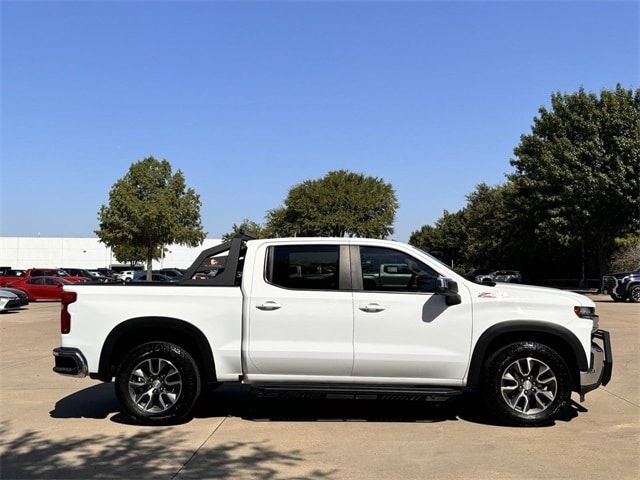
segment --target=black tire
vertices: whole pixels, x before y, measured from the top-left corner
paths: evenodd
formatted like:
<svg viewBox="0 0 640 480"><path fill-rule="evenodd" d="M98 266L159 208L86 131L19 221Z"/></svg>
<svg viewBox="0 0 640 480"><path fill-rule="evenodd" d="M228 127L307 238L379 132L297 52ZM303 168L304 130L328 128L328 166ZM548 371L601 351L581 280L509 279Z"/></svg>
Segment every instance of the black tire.
<svg viewBox="0 0 640 480"><path fill-rule="evenodd" d="M508 424L520 426L535 426L551 424L569 404L572 388L572 378L566 362L555 350L541 343L530 341L524 341L507 345L490 355L486 362L483 374L482 391L483 398L487 406L496 417ZM516 371L514 380L504 379ZM528 369L531 375L520 375ZM548 366L549 372L543 369ZM503 396L503 386L506 392ZM520 366L515 363L521 361ZM553 376L555 380L549 380ZM553 398L548 397L552 394Z"/></svg>
<svg viewBox="0 0 640 480"><path fill-rule="evenodd" d="M620 296L616 294L610 294L610 296L614 302L623 302L627 299L624 297Z"/></svg>
<svg viewBox="0 0 640 480"><path fill-rule="evenodd" d="M628 297L631 302L636 303L640 303L640 284L637 284L628 289Z"/></svg>
<svg viewBox="0 0 640 480"><path fill-rule="evenodd" d="M150 425L161 425L174 424L188 419L200 395L201 389L201 380L197 365L193 358L183 347L167 342L151 342L136 347L127 354L117 371L115 387L117 397L124 412L137 422ZM135 375L134 372L143 372L143 376ZM147 404L146 410L141 404ZM138 400L137 404L134 395Z"/></svg>

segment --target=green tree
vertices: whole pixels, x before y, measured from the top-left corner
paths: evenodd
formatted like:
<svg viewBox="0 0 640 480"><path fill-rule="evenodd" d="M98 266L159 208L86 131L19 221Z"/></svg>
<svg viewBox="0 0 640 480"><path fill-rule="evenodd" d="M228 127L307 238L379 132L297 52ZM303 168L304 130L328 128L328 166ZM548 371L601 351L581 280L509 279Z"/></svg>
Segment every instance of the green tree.
<svg viewBox="0 0 640 480"><path fill-rule="evenodd" d="M466 267L463 255L464 249L467 243L464 221L464 209L452 214L445 210L442 216L436 221L434 225L424 225L418 230L413 232L410 237L409 243L428 252L448 264L453 268L463 269Z"/></svg>
<svg viewBox="0 0 640 480"><path fill-rule="evenodd" d="M466 236L466 243L463 250L465 260L471 265L478 268L521 268L527 264L527 258L531 253L537 243L537 239L528 234L528 220L520 214L518 199L515 195L515 189L513 183L508 183L491 187L484 183L477 185L475 190L467 196L467 204L465 208L464 223Z"/></svg>
<svg viewBox="0 0 640 480"><path fill-rule="evenodd" d="M352 236L378 238L384 238L393 233L393 224L398 204L393 187L379 178L342 170L330 172L320 179L308 180L291 188L284 202L284 206L270 211L267 215L267 228L281 236Z"/></svg>
<svg viewBox="0 0 640 480"><path fill-rule="evenodd" d="M128 264L132 267L140 263L144 263L146 260L146 249L137 247L130 245L126 245L118 245L112 248L112 253L118 262ZM153 258L159 258L162 253L159 248L158 251L154 253Z"/></svg>
<svg viewBox="0 0 640 480"><path fill-rule="evenodd" d="M287 215L287 209L284 207L279 207L269 210L266 214L266 224L264 228L267 237L277 238L295 236L296 234L295 225L288 222Z"/></svg>
<svg viewBox="0 0 640 480"><path fill-rule="evenodd" d="M537 235L570 248L580 249L583 267L588 251L595 251L600 275L606 272L608 258L614 247L615 238L637 230L640 222L640 88L634 91L618 85L614 90L602 90L599 95L583 90L570 94L554 93L551 99L551 109L540 108L539 116L535 117L531 133L523 136L514 151L516 157L510 163L517 169L510 177L520 198L523 215L532 221Z"/></svg>
<svg viewBox="0 0 640 480"><path fill-rule="evenodd" d="M147 280L151 280L152 260L159 258L165 245L176 243L191 246L200 245L206 236L201 224L200 212L201 200L193 189L186 187L184 175L179 169L174 175L169 161L148 157L131 165L128 172L111 187L108 205L102 205L98 213L99 227L95 232L102 242L116 250L124 249L137 254L142 250L147 266Z"/></svg>
<svg viewBox="0 0 640 480"><path fill-rule="evenodd" d="M222 236L222 241L225 242L230 240L237 234L242 232L251 234L259 238L269 238L268 230L260 224L256 222L246 218L239 224L233 224L231 231L223 235Z"/></svg>

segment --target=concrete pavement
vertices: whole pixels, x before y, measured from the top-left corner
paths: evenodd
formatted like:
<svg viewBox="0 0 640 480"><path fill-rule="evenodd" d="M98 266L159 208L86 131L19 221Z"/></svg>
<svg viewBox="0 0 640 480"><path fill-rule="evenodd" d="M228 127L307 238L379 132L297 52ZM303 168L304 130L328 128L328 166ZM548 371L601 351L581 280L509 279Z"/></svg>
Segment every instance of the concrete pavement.
<svg viewBox="0 0 640 480"><path fill-rule="evenodd" d="M564 418L551 427L527 429L496 426L470 398L456 404L437 406L415 402L395 402L260 398L240 387L228 387L206 396L192 422L172 427L143 427L131 424L119 413L112 386L87 379L65 378L52 373L51 349L58 345L59 304L37 303L20 312L0 315L0 477L5 478L86 478L90 477L129 478L338 478L493 478L638 478L640 474L640 306L631 304L615 304L603 296L595 296L602 327L611 331L615 361L613 378L609 386L588 394L585 404L576 404Z"/></svg>

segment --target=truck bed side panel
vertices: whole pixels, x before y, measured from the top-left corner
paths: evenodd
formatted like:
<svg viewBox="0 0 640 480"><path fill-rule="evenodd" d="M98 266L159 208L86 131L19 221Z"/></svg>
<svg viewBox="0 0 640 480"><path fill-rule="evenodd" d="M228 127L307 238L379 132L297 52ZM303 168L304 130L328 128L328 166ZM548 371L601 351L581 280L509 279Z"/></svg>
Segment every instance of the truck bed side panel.
<svg viewBox="0 0 640 480"><path fill-rule="evenodd" d="M79 299L68 307L71 315L71 333L62 336L62 346L79 348L86 357L90 372L97 372L102 347L111 330L126 320L142 317L159 317L179 319L189 323L201 330L210 343L215 363L216 372L219 380L237 380L242 371L241 366L241 336L242 294L239 287L186 286L156 286L150 285L136 286L74 285L67 285L64 290L77 292Z"/></svg>

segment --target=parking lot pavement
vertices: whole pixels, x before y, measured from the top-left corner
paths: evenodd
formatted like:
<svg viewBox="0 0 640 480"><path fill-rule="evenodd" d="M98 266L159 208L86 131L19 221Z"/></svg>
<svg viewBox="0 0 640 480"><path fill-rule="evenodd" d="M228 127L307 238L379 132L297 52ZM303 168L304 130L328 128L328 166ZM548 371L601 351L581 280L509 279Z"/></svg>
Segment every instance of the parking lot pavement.
<svg viewBox="0 0 640 480"><path fill-rule="evenodd" d="M398 402L260 398L240 387L227 387L206 397L192 422L172 427L141 427L129 423L119 412L112 386L85 379L64 378L51 372L51 349L58 345L58 304L37 303L20 312L0 315L0 474L2 478L86 478L91 477L194 478L473 478L638 478L640 471L640 307L632 304L615 304L603 296L595 296L602 327L611 331L615 363L612 383L589 394L585 403L575 404L566 417L547 428L511 428L493 424L470 397L451 405L437 406L416 402Z"/></svg>

